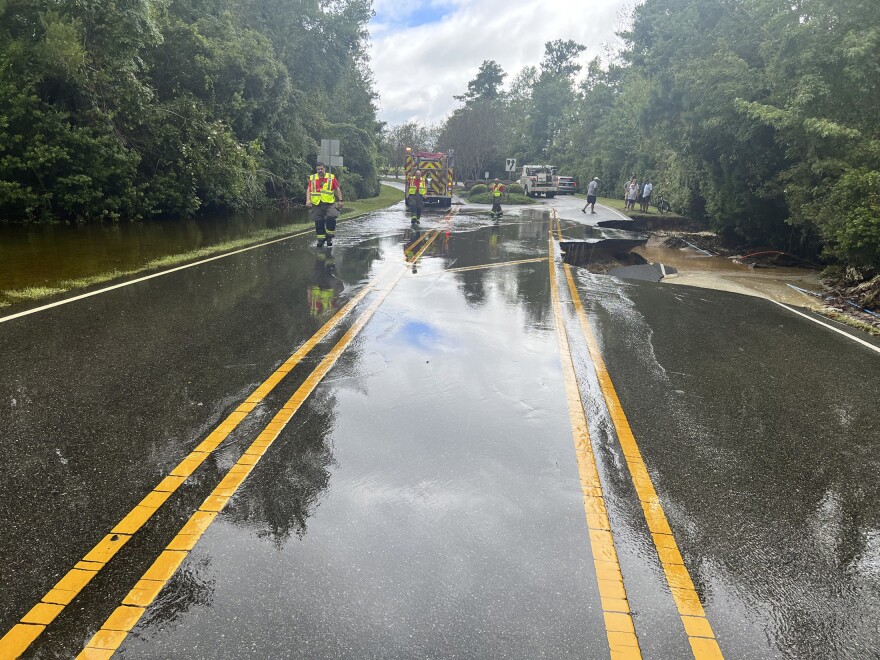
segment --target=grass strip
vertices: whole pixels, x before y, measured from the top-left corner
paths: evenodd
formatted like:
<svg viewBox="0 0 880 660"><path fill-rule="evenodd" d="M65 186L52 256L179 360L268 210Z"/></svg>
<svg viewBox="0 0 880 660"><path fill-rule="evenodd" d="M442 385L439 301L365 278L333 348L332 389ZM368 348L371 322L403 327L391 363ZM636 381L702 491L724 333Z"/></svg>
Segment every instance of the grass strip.
<svg viewBox="0 0 880 660"><path fill-rule="evenodd" d="M380 195L376 197L359 200L351 202L346 201L341 215L342 219L348 219L390 206L403 200L404 196L404 192L394 187L382 184Z"/></svg>
<svg viewBox="0 0 880 660"><path fill-rule="evenodd" d="M833 308L826 307L818 311L820 314L828 318L853 328L861 330L875 337L880 337L880 329L866 322Z"/></svg>

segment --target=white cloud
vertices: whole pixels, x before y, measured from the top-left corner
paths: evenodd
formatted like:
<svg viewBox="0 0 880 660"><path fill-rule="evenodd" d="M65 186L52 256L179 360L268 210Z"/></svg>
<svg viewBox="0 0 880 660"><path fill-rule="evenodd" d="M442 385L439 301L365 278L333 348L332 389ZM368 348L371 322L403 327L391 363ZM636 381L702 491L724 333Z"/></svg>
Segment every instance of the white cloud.
<svg viewBox="0 0 880 660"><path fill-rule="evenodd" d="M459 105L452 96L462 94L484 60L496 60L507 74L506 84L525 66L539 64L543 56L545 42L556 39L572 39L588 47L579 60L584 65L593 57L605 54L604 46L615 40L615 31L620 28L619 13L632 7L634 0L573 0L553 2L530 0L510 6L509 0L448 0L454 10L440 21L412 27L404 27L413 12L404 9L395 17L394 6L415 6L391 0L376 0L377 18L370 24L372 66L380 99L379 118L393 125L412 120L427 123L437 122Z"/></svg>

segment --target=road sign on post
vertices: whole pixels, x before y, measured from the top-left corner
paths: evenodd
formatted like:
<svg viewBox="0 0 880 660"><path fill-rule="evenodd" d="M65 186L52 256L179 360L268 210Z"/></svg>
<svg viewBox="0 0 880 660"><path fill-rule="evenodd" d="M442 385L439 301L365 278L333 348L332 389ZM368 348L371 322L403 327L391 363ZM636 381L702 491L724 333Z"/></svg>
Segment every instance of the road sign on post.
<svg viewBox="0 0 880 660"><path fill-rule="evenodd" d="M321 139L321 149L318 155L318 161L324 163L327 167L328 172L332 170L332 167L342 167L344 163L343 158L339 155L340 151L340 140Z"/></svg>
<svg viewBox="0 0 880 660"><path fill-rule="evenodd" d="M506 171L509 172L514 172L516 169L516 159L512 158L507 158L506 161Z"/></svg>

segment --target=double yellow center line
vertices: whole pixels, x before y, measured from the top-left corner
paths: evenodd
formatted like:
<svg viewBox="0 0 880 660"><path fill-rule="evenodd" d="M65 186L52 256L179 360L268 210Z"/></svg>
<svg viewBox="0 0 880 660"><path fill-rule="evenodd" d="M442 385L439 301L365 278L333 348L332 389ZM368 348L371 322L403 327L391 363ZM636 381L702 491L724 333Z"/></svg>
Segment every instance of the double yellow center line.
<svg viewBox="0 0 880 660"><path fill-rule="evenodd" d="M92 660L111 657L196 544L292 418L346 349L371 318L406 271L402 269L355 322L267 425L145 573L79 654L78 660ZM438 228L412 259L413 264L422 255L439 233ZM450 219L456 211L451 211L445 218Z"/></svg>
<svg viewBox="0 0 880 660"><path fill-rule="evenodd" d="M579 387L565 327L556 274L557 265L553 257L552 224L549 239L551 296L567 401L571 422L592 552L608 642L613 658L637 660L642 657L635 631L605 503L604 497L589 433L587 419L583 404L584 398Z"/></svg>
<svg viewBox="0 0 880 660"><path fill-rule="evenodd" d="M78 562L0 639L0 658L17 658L37 640L47 627L124 546L153 516L170 497L229 436L238 426L293 369L375 288L375 282L385 277L383 272L374 282L368 284L292 355L192 451ZM337 359L339 354L369 319L405 271L400 271L390 286L360 318L296 393L304 397L307 385L312 389ZM267 438L264 431L220 485L220 491L211 496L221 496L235 483L235 475L247 476L242 467ZM266 429L279 431L287 421L292 398ZM439 233L438 229L423 235L424 245L407 263L413 263L420 258ZM204 511L205 504L189 524L188 533L207 520ZM162 562L177 556L163 553ZM445 216L448 221L455 213L455 209ZM147 586L156 587L148 578Z"/></svg>
<svg viewBox="0 0 880 660"><path fill-rule="evenodd" d="M45 629L138 531L148 522L162 505L229 436L238 426L312 349L336 327L374 287L376 283L369 283L281 365L269 378L254 390L243 402L192 451L100 541L71 569L0 640L0 658L18 657L42 634Z"/></svg>
<svg viewBox="0 0 880 660"><path fill-rule="evenodd" d="M680 616L694 656L698 660L715 660L723 657L680 552L618 397L586 315L569 266L562 263L571 297L610 417L615 428L618 439L671 593ZM597 554L597 545L607 560L616 563L612 535L605 510L592 452L583 409L583 399L577 391L578 400L574 402L572 389L567 380L574 377L567 340L560 339L564 374L572 368L570 376L565 375L579 464L585 460L589 480L584 481L584 467L581 472L594 558ZM616 578L620 574L619 565L608 568L597 563L596 567L609 641L613 657L628 658L641 658L634 632L630 639L631 619L625 637L620 637L618 628L623 628L623 619L609 619L610 609L603 590L603 572ZM560 241L563 237L555 207L552 213L550 237L551 283L558 333L566 334L556 280L556 264L553 258L553 225ZM619 593L624 594L624 601L613 603L629 620L629 611L621 579ZM582 442L588 446L581 451Z"/></svg>
<svg viewBox="0 0 880 660"><path fill-rule="evenodd" d="M401 269L388 286L382 291L284 405L252 443L144 574L88 643L78 658L85 660L110 657L123 641L217 516L223 509L293 417L341 355L370 319L406 271Z"/></svg>

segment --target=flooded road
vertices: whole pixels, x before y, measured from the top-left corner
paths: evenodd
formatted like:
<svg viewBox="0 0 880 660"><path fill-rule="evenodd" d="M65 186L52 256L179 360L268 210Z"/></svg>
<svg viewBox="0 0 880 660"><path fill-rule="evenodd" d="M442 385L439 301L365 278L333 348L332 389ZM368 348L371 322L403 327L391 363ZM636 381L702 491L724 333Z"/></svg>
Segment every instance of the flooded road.
<svg viewBox="0 0 880 660"><path fill-rule="evenodd" d="M414 229L399 207L340 224L334 249L317 250L309 236L268 246L0 324L0 428L9 466L0 487L2 592L0 656L53 657L109 657L438 657L865 658L880 648L875 612L880 605L878 351L768 301L722 292L619 279L562 264L561 244L600 238L563 202L509 211L499 223L466 206L448 215L430 214Z"/></svg>
<svg viewBox="0 0 880 660"><path fill-rule="evenodd" d="M240 215L228 214L195 218L73 225L64 224L0 225L0 291L46 286L51 287L65 280L86 278L110 272L135 270L156 259L246 237L254 232L309 222L304 209L290 212L260 211Z"/></svg>

